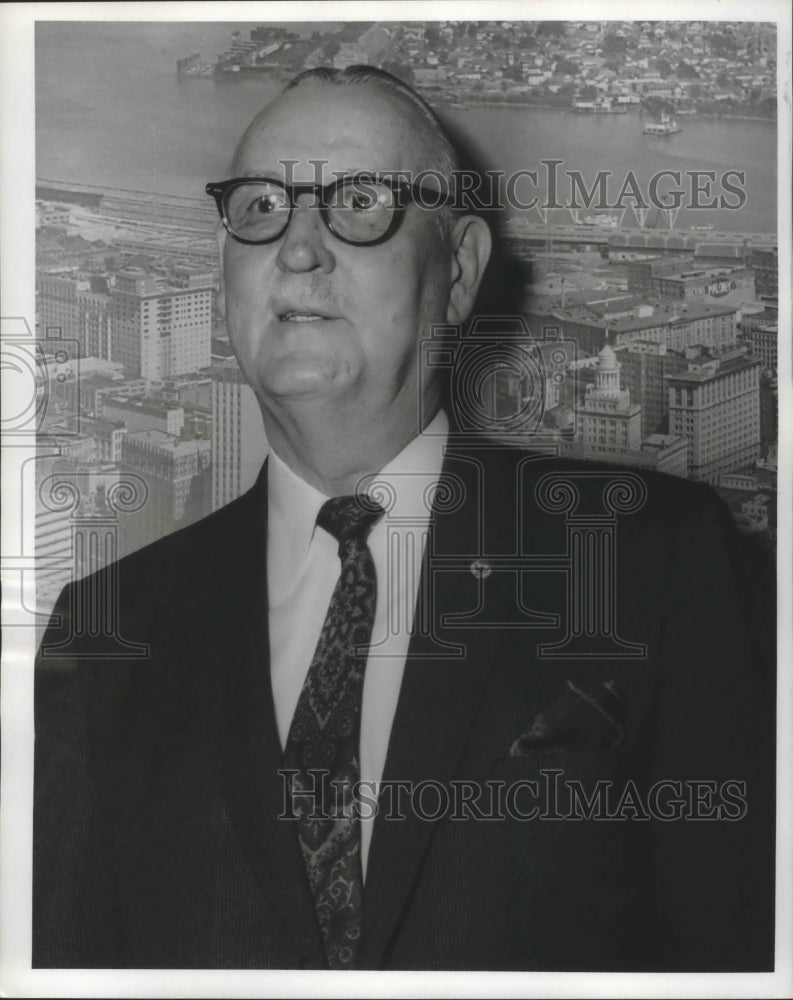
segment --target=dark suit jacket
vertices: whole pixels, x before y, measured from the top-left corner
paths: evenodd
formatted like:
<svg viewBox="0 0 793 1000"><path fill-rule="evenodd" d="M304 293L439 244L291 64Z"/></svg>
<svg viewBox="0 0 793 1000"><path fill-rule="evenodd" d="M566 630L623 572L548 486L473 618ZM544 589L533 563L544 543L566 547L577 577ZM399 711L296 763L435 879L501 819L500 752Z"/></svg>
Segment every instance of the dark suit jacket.
<svg viewBox="0 0 793 1000"><path fill-rule="evenodd" d="M709 489L669 477L633 473L641 508L617 517L613 585L596 583L601 605L589 607L583 589L605 526L602 487L613 466L580 465L514 450L465 448L448 452L443 471L453 487L436 499L419 604L429 629L415 628L389 745L384 779L516 789L503 819L483 819L484 799L452 816L433 785L422 800L434 821L407 809L404 819L376 818L365 887L361 967L374 969L761 970L773 965L773 683L740 546L727 512ZM59 967L322 968L324 955L293 824L284 819L279 747L268 670L266 555L266 476L235 503L64 591L41 649L36 678L36 793L34 859L34 965ZM599 781L623 800L615 818L569 818L571 782L591 798ZM671 794L680 791L692 820L640 816L657 781L669 781L655 811L669 811ZM106 620L77 634L84 604L118 606L119 622L109 639ZM580 493L578 507L563 511L573 493L548 492L548 473L571 480ZM616 633L602 640L586 615L608 615L615 607ZM556 782L559 800L543 804L540 791ZM572 630L584 644L552 650ZM519 818L539 801L547 818ZM601 656L587 658L587 629ZM576 575L564 570L574 556L583 560Z"/></svg>

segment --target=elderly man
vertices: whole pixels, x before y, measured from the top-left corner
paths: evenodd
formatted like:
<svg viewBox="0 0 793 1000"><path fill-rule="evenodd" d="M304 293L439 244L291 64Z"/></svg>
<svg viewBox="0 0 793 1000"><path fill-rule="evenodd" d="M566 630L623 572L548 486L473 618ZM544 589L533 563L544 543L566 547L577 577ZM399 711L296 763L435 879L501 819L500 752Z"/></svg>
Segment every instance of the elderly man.
<svg viewBox="0 0 793 1000"><path fill-rule="evenodd" d="M208 185L221 214L222 298L236 358L259 399L271 453L255 488L228 507L65 592L43 643L37 673L34 962L38 966L402 969L764 969L772 964L771 680L753 645L739 549L726 513L705 487L501 446L451 427L440 383L475 299L491 249L488 226L450 199L456 154L432 112L407 86L377 70L358 68L303 73L247 128L226 181ZM83 601L117 587L120 638L147 646L143 658L108 654L76 623Z"/></svg>

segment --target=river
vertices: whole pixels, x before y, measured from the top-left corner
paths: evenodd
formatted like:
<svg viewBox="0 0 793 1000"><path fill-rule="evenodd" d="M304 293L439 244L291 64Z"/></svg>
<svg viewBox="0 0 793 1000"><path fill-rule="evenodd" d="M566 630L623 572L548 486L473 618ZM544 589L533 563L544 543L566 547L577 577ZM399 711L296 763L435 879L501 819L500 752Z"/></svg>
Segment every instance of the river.
<svg viewBox="0 0 793 1000"><path fill-rule="evenodd" d="M36 117L37 173L39 177L201 197L206 181L225 177L232 148L255 112L275 95L280 85L270 81L244 80L218 84L211 79L179 79L175 71L176 59L199 50L207 63L228 46L233 25L223 23L47 22L38 24L36 46ZM608 198L614 201L631 173L646 201L650 177L662 170L683 171L684 204L676 224L678 229L707 224L726 231L773 232L776 228L776 129L773 122L732 119L681 118L682 132L665 138L643 136L639 114L592 116L548 108L480 106L442 111L442 116L467 137L485 163L505 171L537 170L537 193L545 194L543 161L559 160L559 201L570 193L568 174L578 172L589 189L600 171L609 171ZM727 170L743 172L744 180L731 181L745 192L745 203L738 209L692 209L690 171L714 171L717 178L712 194L726 193L728 205L741 200L725 191L719 181ZM526 201L530 180L517 193Z"/></svg>

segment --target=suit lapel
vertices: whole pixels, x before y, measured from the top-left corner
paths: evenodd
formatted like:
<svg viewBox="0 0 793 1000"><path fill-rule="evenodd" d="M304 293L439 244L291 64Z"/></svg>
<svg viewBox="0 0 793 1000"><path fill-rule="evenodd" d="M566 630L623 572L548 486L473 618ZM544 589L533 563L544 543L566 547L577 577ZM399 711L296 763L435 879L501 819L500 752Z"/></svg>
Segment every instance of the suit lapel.
<svg viewBox="0 0 793 1000"><path fill-rule="evenodd" d="M448 782L454 774L479 707L495 656L497 631L489 626L463 628L453 619L479 608L478 618L487 623L504 598L503 581L494 577L487 587L475 571L478 555L499 550L497 536L506 521L494 509L484 521L484 463L447 455L442 474L452 479L450 489L462 486L463 504L444 512L436 503L424 556L418 606L428 602L433 629L431 635L413 633L389 745L383 780L387 788L389 782L408 782L413 789L422 781ZM392 801L381 799L371 844L364 895L364 967L378 968L410 895L436 824L415 814L405 793L402 819L386 819ZM462 647L462 652L449 650L449 644ZM456 562L456 568L437 570Z"/></svg>
<svg viewBox="0 0 793 1000"><path fill-rule="evenodd" d="M240 516L240 560L228 576L223 594L225 631L218 637L221 652L217 662L225 664L225 669L215 670L218 686L214 691L220 724L224 788L229 811L250 864L263 889L311 967L325 967L326 958L293 822L277 818L284 812L285 798L280 776L281 758L270 679L266 559L267 521L267 480L266 463L255 488L248 496L249 509Z"/></svg>
<svg viewBox="0 0 793 1000"><path fill-rule="evenodd" d="M454 775L479 708L495 658L498 629L489 625L516 603L508 574L493 574L486 586L475 570L481 555L507 553L515 543L515 492L493 493L485 504L485 476L490 464L486 450L482 455L447 454L442 471L461 498L461 503L435 503L425 556L417 606L426 608L429 628L414 626L384 771L383 780L409 782L414 788L422 781L448 782ZM266 465L239 518L239 561L217 585L224 602L214 651L215 663L226 663L225 670L214 669L213 710L219 720L225 793L231 817L255 874L311 968L326 966L326 958L294 825L278 816L284 811L284 790L279 774L281 758L270 679L266 559ZM362 967L378 968L409 899L436 824L413 814L407 802L404 821L386 821L382 807L375 823L363 896L365 939ZM474 611L483 625L464 628L457 619Z"/></svg>

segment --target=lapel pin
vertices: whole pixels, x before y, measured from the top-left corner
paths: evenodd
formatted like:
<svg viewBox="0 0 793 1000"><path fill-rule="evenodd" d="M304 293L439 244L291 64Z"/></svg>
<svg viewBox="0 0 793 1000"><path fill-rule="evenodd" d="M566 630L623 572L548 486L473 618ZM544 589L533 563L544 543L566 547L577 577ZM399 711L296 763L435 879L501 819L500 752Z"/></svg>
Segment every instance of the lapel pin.
<svg viewBox="0 0 793 1000"><path fill-rule="evenodd" d="M492 567L488 561L482 559L478 559L471 563L470 568L471 571L474 576L479 579L485 579L492 573Z"/></svg>

